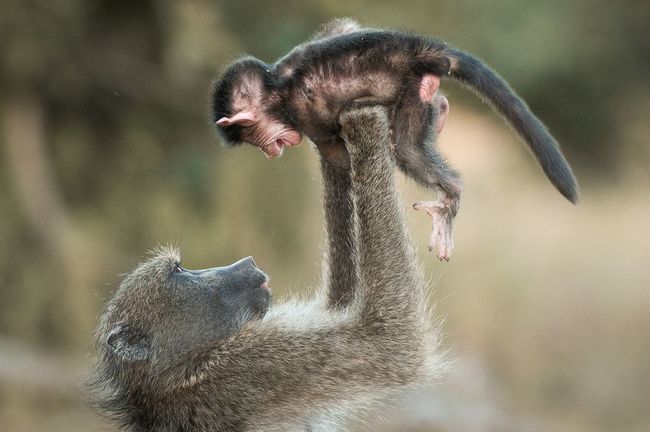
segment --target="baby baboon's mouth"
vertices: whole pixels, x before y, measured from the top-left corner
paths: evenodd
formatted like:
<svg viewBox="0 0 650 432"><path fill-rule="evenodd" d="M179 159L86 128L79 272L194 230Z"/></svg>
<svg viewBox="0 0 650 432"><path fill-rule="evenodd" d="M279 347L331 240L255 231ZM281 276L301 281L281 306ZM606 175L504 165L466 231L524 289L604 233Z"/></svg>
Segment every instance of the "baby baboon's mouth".
<svg viewBox="0 0 650 432"><path fill-rule="evenodd" d="M260 148L260 149L265 155L268 159L272 159L282 154L284 144L282 144L281 139L278 139L274 142L272 142Z"/></svg>
<svg viewBox="0 0 650 432"><path fill-rule="evenodd" d="M260 147L260 148L265 154L268 159L271 159L281 155L283 151L284 147L290 147L298 145L302 142L302 136L300 133L290 130L281 134L273 141L267 144Z"/></svg>
<svg viewBox="0 0 650 432"><path fill-rule="evenodd" d="M285 146L295 146L301 143L302 141L302 135L299 133L293 130L287 130L282 136L282 137L278 139L281 140Z"/></svg>

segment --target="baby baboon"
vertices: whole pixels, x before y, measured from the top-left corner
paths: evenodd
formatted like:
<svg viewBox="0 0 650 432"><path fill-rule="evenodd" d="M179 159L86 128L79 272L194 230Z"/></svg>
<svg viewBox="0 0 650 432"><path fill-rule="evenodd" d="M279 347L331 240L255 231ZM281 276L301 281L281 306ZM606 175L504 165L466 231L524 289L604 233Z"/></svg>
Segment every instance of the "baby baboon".
<svg viewBox="0 0 650 432"><path fill-rule="evenodd" d="M360 28L353 20L338 20L329 24L311 40L299 46L270 66L254 57L245 57L230 65L215 84L213 95L213 118L224 141L232 146L245 141L258 147L270 158L280 155L285 147L299 145L304 133L316 144L323 155L342 164L348 163L341 152L339 114L353 107L378 105L388 108L397 164L403 172L424 186L442 191L442 199L416 203L415 209L425 209L433 219L433 227L429 242L429 250L437 245L439 259L449 260L453 247L451 232L463 186L459 174L449 166L433 145L445 122L449 108L448 100L437 91L442 78L455 80L474 90L497 110L528 145L551 182L569 200L575 203L577 199L577 184L572 172L553 137L504 80L478 59L437 39L402 32Z"/></svg>
<svg viewBox="0 0 650 432"><path fill-rule="evenodd" d="M323 161L328 243L327 291L310 302L290 301L270 307L266 277L249 257L230 266L192 272L181 266L178 251L162 248L125 278L106 308L97 330L98 362L93 382L98 392L100 406L119 420L127 429L137 431L254 431L319 430L332 430L330 414L353 408L400 388L417 385L440 374L442 362L436 332L426 305L422 276L417 266L394 185L387 114L379 108L366 108L341 115L341 135L347 141L351 171L344 171Z"/></svg>

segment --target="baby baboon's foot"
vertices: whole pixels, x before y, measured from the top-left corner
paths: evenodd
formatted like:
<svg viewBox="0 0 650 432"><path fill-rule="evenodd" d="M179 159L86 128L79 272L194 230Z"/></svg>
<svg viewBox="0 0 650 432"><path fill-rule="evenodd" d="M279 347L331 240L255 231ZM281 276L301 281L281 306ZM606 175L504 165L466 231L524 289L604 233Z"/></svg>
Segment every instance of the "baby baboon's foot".
<svg viewBox="0 0 650 432"><path fill-rule="evenodd" d="M428 247L430 252L437 246L438 252L437 256L441 260L449 261L454 245L451 233L454 218L452 208L452 203L450 199L445 198L435 201L423 201L417 202L412 206L416 210L424 209L432 219L432 229L429 240Z"/></svg>

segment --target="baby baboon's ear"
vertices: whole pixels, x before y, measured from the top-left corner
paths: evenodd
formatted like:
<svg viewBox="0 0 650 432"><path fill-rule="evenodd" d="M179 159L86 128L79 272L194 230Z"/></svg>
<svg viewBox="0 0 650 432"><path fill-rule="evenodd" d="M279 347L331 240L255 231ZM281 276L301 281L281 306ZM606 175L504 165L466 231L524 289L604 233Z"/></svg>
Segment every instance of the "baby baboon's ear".
<svg viewBox="0 0 650 432"><path fill-rule="evenodd" d="M110 332L106 340L109 349L118 357L125 361L144 361L148 359L150 354L150 341L147 336L125 324L117 324Z"/></svg>
<svg viewBox="0 0 650 432"><path fill-rule="evenodd" d="M258 122L258 119L254 112L250 111L241 111L230 117L223 117L215 122L220 126L229 126L234 124L238 124L244 126L250 126Z"/></svg>

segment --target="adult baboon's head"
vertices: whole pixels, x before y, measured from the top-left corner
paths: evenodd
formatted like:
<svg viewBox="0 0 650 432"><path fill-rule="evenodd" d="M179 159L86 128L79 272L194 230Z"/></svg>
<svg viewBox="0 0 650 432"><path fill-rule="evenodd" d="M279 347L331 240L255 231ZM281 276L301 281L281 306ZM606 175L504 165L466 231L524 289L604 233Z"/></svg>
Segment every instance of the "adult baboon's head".
<svg viewBox="0 0 650 432"><path fill-rule="evenodd" d="M256 265L251 256L228 266L199 270L189 270L181 267L179 250L171 248L160 248L154 252L150 258L125 277L116 293L107 305L97 332L97 341L104 366L112 370L111 374L115 377L126 376L129 369L138 370L145 375L160 368L164 369L186 354L236 334L247 321L262 317L268 309L270 302L270 291L267 285L268 278Z"/></svg>

